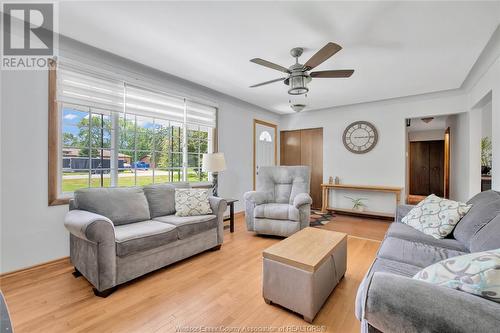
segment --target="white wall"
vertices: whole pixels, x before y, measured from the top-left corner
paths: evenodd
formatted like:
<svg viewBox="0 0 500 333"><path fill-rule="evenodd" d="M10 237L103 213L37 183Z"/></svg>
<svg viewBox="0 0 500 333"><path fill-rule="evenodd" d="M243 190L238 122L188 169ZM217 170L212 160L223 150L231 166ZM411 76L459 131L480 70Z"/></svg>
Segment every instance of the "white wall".
<svg viewBox="0 0 500 333"><path fill-rule="evenodd" d="M383 185L405 187L406 149L406 128L405 119L410 118L453 114L466 111L466 96L460 91L446 92L347 106L283 116L280 123L282 130L287 130L303 128L323 127L323 177L325 182L331 176L339 176L342 183L349 184ZM373 123L379 132L379 142L373 150L365 154L353 154L346 150L342 142L342 134L347 125L357 120L364 120ZM344 191L331 199L338 200L334 205L338 207L348 207L349 201L345 199L344 195L370 198L367 202L368 210L387 212L391 212L395 210L394 199L390 195L384 194L356 193ZM402 199L407 195L404 188Z"/></svg>
<svg viewBox="0 0 500 333"><path fill-rule="evenodd" d="M485 105L482 109L481 122L481 137L487 137L491 138L493 125L492 122L492 105L491 101Z"/></svg>
<svg viewBox="0 0 500 333"><path fill-rule="evenodd" d="M68 209L66 205L62 206L48 207L47 202L47 153L48 73L41 71L7 71L2 73L1 82L1 98L0 145L2 157L0 164L1 202L1 261L0 272L6 272L41 263L69 255L68 234L63 225L64 216ZM241 200L236 206L236 211L242 210L242 197L244 192L252 189L252 154L253 140L252 136L253 118L257 118L277 124L279 119L277 115L260 108L178 78L83 45L73 41L63 40L61 54L71 56L76 53L84 61L104 66L113 65L117 71L132 72L145 78L151 78L165 90L206 98L219 103L219 150L226 154L228 170L220 175L220 195Z"/></svg>
<svg viewBox="0 0 500 333"><path fill-rule="evenodd" d="M450 129L450 198L455 200L464 201L468 200L469 196L469 185L467 176L469 173L469 137L469 113L462 113L460 114L448 116L447 125Z"/></svg>
<svg viewBox="0 0 500 333"><path fill-rule="evenodd" d="M408 137L410 142L419 141L427 141L444 140L445 133L445 129L441 129L439 130L417 131L408 132Z"/></svg>
<svg viewBox="0 0 500 333"><path fill-rule="evenodd" d="M470 92L468 96L468 107L480 113L483 107L489 103L491 100L491 129L492 151L492 189L500 191L500 56L488 69L486 73L470 88ZM488 103L483 103L486 98ZM478 127L482 127L481 122Z"/></svg>
<svg viewBox="0 0 500 333"><path fill-rule="evenodd" d="M463 86L468 92L467 106L469 110L479 109L491 101L491 114L492 132L491 136L492 142L492 189L500 191L500 25L499 25L468 76Z"/></svg>

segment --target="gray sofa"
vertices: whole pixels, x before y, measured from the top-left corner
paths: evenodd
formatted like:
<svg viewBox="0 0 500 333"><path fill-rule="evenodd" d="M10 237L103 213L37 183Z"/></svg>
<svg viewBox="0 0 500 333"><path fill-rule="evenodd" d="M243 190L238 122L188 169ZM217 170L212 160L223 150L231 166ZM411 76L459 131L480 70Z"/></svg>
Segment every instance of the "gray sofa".
<svg viewBox="0 0 500 333"><path fill-rule="evenodd" d="M309 194L310 186L310 171L308 166L271 166L269 167L260 167L257 177L257 182L256 191L251 191L244 194L245 206L245 214L247 230L262 234L286 237L310 225L310 212L312 200Z"/></svg>
<svg viewBox="0 0 500 333"><path fill-rule="evenodd" d="M413 275L423 268L444 259L472 252L477 252L500 248L500 192L490 191L480 193L468 201L473 206L457 225L449 238L439 240L424 234L400 222L413 206L406 205L398 207L396 221L392 223L379 249L376 259L359 287L356 302L356 316L362 323L362 332L498 332L500 328L500 304L468 293L412 279Z"/></svg>
<svg viewBox="0 0 500 333"><path fill-rule="evenodd" d="M224 199L213 197L209 198L213 214L200 216L182 217L175 216L175 186L170 184L159 184L142 187L122 188L98 188L77 190L70 204L70 209L65 219L65 225L70 233L70 257L75 269L75 276L83 275L94 287L94 293L98 296L105 297L115 290L117 286L145 274L209 249L219 249L223 241L223 217L227 204ZM189 186L183 183L182 187Z"/></svg>

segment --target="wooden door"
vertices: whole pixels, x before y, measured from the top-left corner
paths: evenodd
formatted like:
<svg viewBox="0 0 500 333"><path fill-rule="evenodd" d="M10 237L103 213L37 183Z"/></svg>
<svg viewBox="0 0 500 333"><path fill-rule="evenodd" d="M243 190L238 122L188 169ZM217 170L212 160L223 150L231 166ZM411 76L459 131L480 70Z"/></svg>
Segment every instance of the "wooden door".
<svg viewBox="0 0 500 333"><path fill-rule="evenodd" d="M429 145L424 141L420 142L410 142L410 194L417 195L429 195Z"/></svg>
<svg viewBox="0 0 500 333"><path fill-rule="evenodd" d="M443 197L444 193L444 141L429 141L429 194L433 193L439 197Z"/></svg>
<svg viewBox="0 0 500 333"><path fill-rule="evenodd" d="M322 201L321 184L323 180L323 128L316 128L314 129L308 129L289 131L281 131L281 140L280 147L281 165L306 165L310 167L311 171L310 190L310 194L313 201L312 208L320 208Z"/></svg>
<svg viewBox="0 0 500 333"><path fill-rule="evenodd" d="M301 161L301 135L300 130L296 131L280 131L280 165L300 165Z"/></svg>
<svg viewBox="0 0 500 333"><path fill-rule="evenodd" d="M260 166L269 166L277 164L277 125L265 121L254 119L253 128L253 141L254 139L253 148L253 188L256 189L256 179Z"/></svg>
<svg viewBox="0 0 500 333"><path fill-rule="evenodd" d="M444 196L444 140L439 140L437 141L426 141L410 142L410 195L419 195L426 196L433 193L439 196Z"/></svg>

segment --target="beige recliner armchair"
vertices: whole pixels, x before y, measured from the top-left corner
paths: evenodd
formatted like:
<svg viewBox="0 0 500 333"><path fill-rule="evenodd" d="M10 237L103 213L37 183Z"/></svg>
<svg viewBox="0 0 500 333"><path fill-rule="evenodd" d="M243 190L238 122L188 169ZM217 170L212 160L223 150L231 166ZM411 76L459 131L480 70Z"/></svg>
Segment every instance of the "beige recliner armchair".
<svg viewBox="0 0 500 333"><path fill-rule="evenodd" d="M310 170L308 166L279 166L275 167L260 167L257 178L256 191L246 192L244 196L245 202L245 213L247 228L250 231L254 231L259 234L273 235L287 237L300 230L310 225L310 212L312 200L309 194L310 186Z"/></svg>

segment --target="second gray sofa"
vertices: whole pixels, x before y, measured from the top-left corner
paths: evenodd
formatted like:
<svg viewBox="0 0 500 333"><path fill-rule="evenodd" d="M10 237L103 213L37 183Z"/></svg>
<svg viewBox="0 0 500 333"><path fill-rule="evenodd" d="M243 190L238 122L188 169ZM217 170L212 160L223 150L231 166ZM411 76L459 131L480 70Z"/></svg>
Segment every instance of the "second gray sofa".
<svg viewBox="0 0 500 333"><path fill-rule="evenodd" d="M223 217L227 204L225 200L215 197L209 197L210 204L213 214L208 215L181 217L175 215L175 186L170 184L159 184L142 187L124 188L98 188L77 190L70 204L70 209L65 220L65 225L70 233L70 259L75 268L75 275L83 275L94 287L95 295L105 297L115 290L116 286L150 272L209 249L219 249L223 241ZM181 187L189 186L185 184Z"/></svg>
<svg viewBox="0 0 500 333"><path fill-rule="evenodd" d="M473 206L457 225L449 238L436 239L402 223L401 219L410 211L413 206L405 205L398 207L396 221L391 224L381 245L376 258L369 271L359 287L356 302L356 316L362 323L362 332L498 332L500 325L500 304L471 294L413 279L414 275L423 268L445 259L473 252L479 252L500 248L500 193L491 190L477 194L467 202Z"/></svg>

